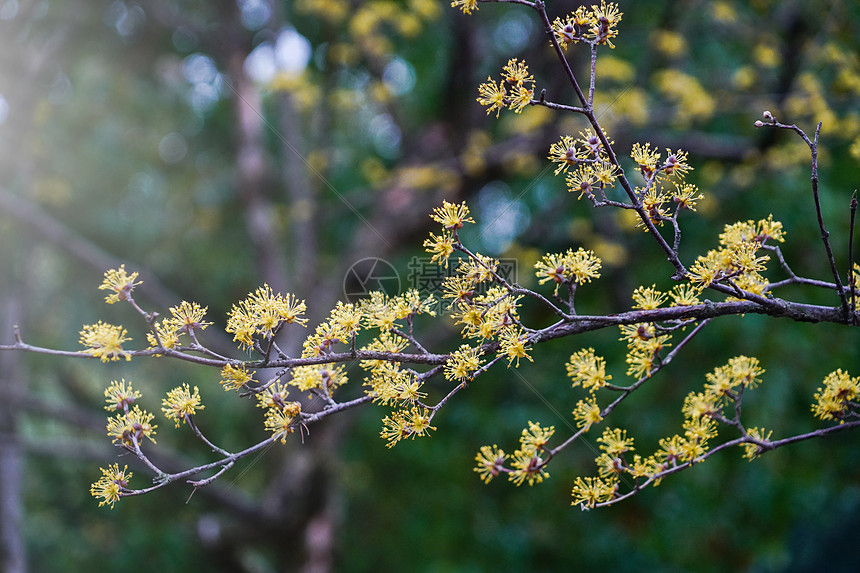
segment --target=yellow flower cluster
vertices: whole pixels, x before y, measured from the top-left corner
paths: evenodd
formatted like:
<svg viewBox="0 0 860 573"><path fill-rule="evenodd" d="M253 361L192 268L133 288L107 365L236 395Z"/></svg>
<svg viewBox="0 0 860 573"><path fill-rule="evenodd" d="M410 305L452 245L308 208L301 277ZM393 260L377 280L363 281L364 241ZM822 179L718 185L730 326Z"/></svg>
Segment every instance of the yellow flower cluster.
<svg viewBox="0 0 860 573"><path fill-rule="evenodd" d="M431 411L421 406L413 406L406 410L394 410L390 416L386 416L383 420L383 428L380 433L381 437L387 440L387 447L392 449L401 439L408 438L423 437L436 428L430 425Z"/></svg>
<svg viewBox="0 0 860 573"><path fill-rule="evenodd" d="M627 475L633 478L637 487L642 479L659 486L663 470L699 461L708 449L708 442L718 435L716 419L722 419L723 408L739 399L739 395L744 389L753 388L760 382L759 376L764 372L757 359L739 355L708 374L704 392L692 392L686 397L682 411L684 415L683 435L677 434L660 440L658 451L648 456L630 455L634 450L632 437L628 437L626 430L618 428L606 428L597 440L601 452L595 459L599 477L577 478L572 489L573 504L588 509L612 500L618 493L622 476ZM746 436L751 440L740 444L745 450L745 457L752 458L759 455L763 449L759 442L768 442L771 434L760 428L752 428L746 431Z"/></svg>
<svg viewBox="0 0 860 573"><path fill-rule="evenodd" d="M478 0L452 0L451 7L458 8L465 14L470 15L472 11L478 9Z"/></svg>
<svg viewBox="0 0 860 573"><path fill-rule="evenodd" d="M179 343L179 337L184 334L195 336L195 331L204 330L213 323L203 321L208 307L202 307L196 302L182 301L179 306L170 307L171 316L163 319L155 325L155 330L146 334L150 348L175 348Z"/></svg>
<svg viewBox="0 0 860 573"><path fill-rule="evenodd" d="M530 486L536 483L540 483L545 479L549 477L549 473L545 470L545 462L540 454L545 448L547 443L554 433L554 425L544 429L540 424L529 421L528 428L523 429L520 439L520 448L514 451L508 476L509 480L519 486L527 481Z"/></svg>
<svg viewBox="0 0 860 573"><path fill-rule="evenodd" d="M300 318L306 310L305 302L297 300L293 295L289 294L285 297L274 293L269 285L265 284L236 305L233 305L228 315L228 321L225 331L234 334L233 342L239 342L241 349L252 348L255 344L255 335L270 341L283 325L293 323L304 325L308 319Z"/></svg>
<svg viewBox="0 0 860 573"><path fill-rule="evenodd" d="M555 143L550 146L548 158L551 162L559 164L554 174L566 173L566 184L569 192L579 192L579 199L584 195L593 200L598 191L605 199L605 190L614 186L618 171L616 166L612 164L602 138L598 137L590 128L575 138L568 135L563 136ZM603 132L603 136L610 145L614 143ZM573 169L567 173L568 167Z"/></svg>
<svg viewBox="0 0 860 573"><path fill-rule="evenodd" d="M280 439L282 443L286 442L287 435L293 432L296 419L301 415L301 404L296 401L288 401L289 393L288 387L278 379L256 394L257 406L266 410L264 424L266 430L272 432L272 441Z"/></svg>
<svg viewBox="0 0 860 573"><path fill-rule="evenodd" d="M473 471L478 472L480 478L484 483L488 483L494 478L504 471L504 462L508 459L508 455L494 444L493 446L486 445L481 447L475 458L477 464Z"/></svg>
<svg viewBox="0 0 860 573"><path fill-rule="evenodd" d="M570 248L564 253L555 253L544 255L542 259L535 264L536 275L539 279L539 285L551 280L556 284L555 290L556 294L560 284L583 284L600 277L599 271L602 265L601 259L596 256L593 251L580 248L575 252Z"/></svg>
<svg viewBox="0 0 860 573"><path fill-rule="evenodd" d="M521 62L516 59L512 59L504 66L501 74L502 78L497 84L491 77L487 77L487 82L480 84L478 88L479 96L476 100L482 105L487 106L487 115L495 110L497 119L502 108L507 107L517 113L521 113L524 108L531 104L534 93L534 77L528 73L528 68L525 62Z"/></svg>
<svg viewBox="0 0 860 573"><path fill-rule="evenodd" d="M469 216L469 209L465 202L458 204L443 201L443 205L434 209L430 216L434 221L441 224L443 228L441 235L430 234L430 238L425 240L423 245L428 253L432 255L431 261L447 267L449 258L455 249L455 245L459 245L457 234L458 230L462 228L465 222L472 223L476 222Z"/></svg>
<svg viewBox="0 0 860 573"><path fill-rule="evenodd" d="M604 387L612 377L606 373L605 358L596 355L593 348L586 348L578 351L571 355L566 365L567 374L572 380L572 387L581 386L589 392L589 397L578 401L572 413L579 428L587 432L593 424L599 423L602 419L601 412L596 396L596 391Z"/></svg>
<svg viewBox="0 0 860 573"><path fill-rule="evenodd" d="M134 473L127 471L127 464L121 471L118 467L118 464L115 463L106 469L100 468L102 475L100 479L91 485L90 493L93 497L100 498L99 508L108 504L112 510L115 503L120 499L127 488L128 482Z"/></svg>
<svg viewBox="0 0 860 573"><path fill-rule="evenodd" d="M134 448L136 443L139 447L144 436L155 444L153 436L158 425L153 425L154 415L135 405L130 409L109 419L106 427L108 435L116 445Z"/></svg>
<svg viewBox="0 0 860 573"><path fill-rule="evenodd" d="M740 445L745 451L743 457L747 458L751 462L762 454L763 448L754 442L746 442ZM747 430L747 436L752 439L767 442L769 441L773 431L766 431L762 428L754 427Z"/></svg>
<svg viewBox="0 0 860 573"><path fill-rule="evenodd" d="M298 366L292 370L292 377L288 384L296 387L301 391L319 390L325 396L331 397L335 389L347 383L348 379L343 365L326 364L316 365Z"/></svg>
<svg viewBox="0 0 860 573"><path fill-rule="evenodd" d="M822 420L838 420L841 424L850 416L855 416L860 410L857 403L857 397L860 392L860 377L854 377L838 368L826 376L814 396L816 401L812 406L812 410L816 417Z"/></svg>
<svg viewBox="0 0 860 573"><path fill-rule="evenodd" d="M650 143L635 143L630 154L645 181L644 187L637 187L636 192L648 216L655 225L661 225L665 221L677 216L681 208L696 211L697 202L704 197L695 185L685 183L684 178L692 168L687 162L687 153L682 150L673 151L667 148L665 162L660 151L651 148ZM675 203L675 211L671 212L670 203ZM640 220L639 225L645 226Z"/></svg>
<svg viewBox="0 0 860 573"><path fill-rule="evenodd" d="M613 498L617 490L617 482L610 480L605 480L598 477L576 477L571 493L573 498L571 505L579 505L583 510L592 508L598 503L608 501Z"/></svg>
<svg viewBox="0 0 860 573"><path fill-rule="evenodd" d="M105 302L109 304L124 300L132 300L131 293L134 287L142 283L142 281L134 282L138 275L137 271L128 276L123 264L117 269L110 269L104 273L104 280L98 288L101 290L107 290L113 292L105 298Z"/></svg>
<svg viewBox="0 0 860 573"><path fill-rule="evenodd" d="M327 319L317 326L314 333L304 341L302 357L315 357L331 352L331 347L336 343L350 343L360 330L363 320L372 321L375 315L379 321L379 313L394 312L386 307L387 298L383 293L373 292L369 303L359 305L343 303L339 300ZM394 320L392 315L391 324Z"/></svg>
<svg viewBox="0 0 860 573"><path fill-rule="evenodd" d="M469 382L474 376L474 372L481 366L481 350L478 348L472 348L468 344L460 345L458 350L452 352L445 364L444 373L446 379L451 381L464 382Z"/></svg>
<svg viewBox="0 0 860 573"><path fill-rule="evenodd" d="M107 419L106 432L116 445L132 450L140 449L144 437L155 443L154 437L156 425L152 424L154 415L132 404L141 397L141 393L133 388L133 384L122 379L112 381L104 393L106 405L104 409L110 412L120 410L115 416ZM102 475L100 479L91 485L90 492L92 496L100 499L99 506L108 505L112 508L123 495L131 491L126 488L133 473L127 471L127 465L121 471L116 463L106 468L100 468Z"/></svg>
<svg viewBox="0 0 860 573"><path fill-rule="evenodd" d="M124 412L128 412L130 407L135 401L141 397L141 393L134 389L130 381L128 384L123 378L119 381L113 380L104 392L106 403L105 410L109 411L120 410Z"/></svg>
<svg viewBox="0 0 860 573"><path fill-rule="evenodd" d="M581 386L593 395L595 391L605 386L612 377L606 374L606 367L604 358L595 355L593 348L582 349L571 355L566 366L567 374L573 381L572 387Z"/></svg>
<svg viewBox="0 0 860 573"><path fill-rule="evenodd" d="M562 19L557 17L551 26L556 39L565 50L569 44L582 41L591 44L605 44L614 49L611 39L618 35L617 26L623 15L618 9L617 3L607 3L602 0L600 6L592 5L590 11L584 6L578 7L576 11L571 13Z"/></svg>
<svg viewBox="0 0 860 573"><path fill-rule="evenodd" d="M226 391L236 390L237 391L241 388L247 388L247 384L253 381L253 376L257 371L248 372L243 364L226 364L221 371L221 379L220 383Z"/></svg>
<svg viewBox="0 0 860 573"><path fill-rule="evenodd" d="M201 403L198 387L195 386L193 392L190 389L188 383L182 385L167 392L167 396L162 402L162 411L167 418L174 421L177 428L183 423L187 422L197 411L205 408Z"/></svg>
<svg viewBox="0 0 860 573"><path fill-rule="evenodd" d="M611 501L618 493L623 474L634 478L637 485L641 479L654 479L665 467L660 463L655 455L644 457L635 453L631 459L629 453L634 451L634 439L627 436L627 431L619 428L606 428L597 440L601 452L595 459L599 477L577 477L572 488L573 505L578 505L583 509L589 509L598 504Z"/></svg>
<svg viewBox="0 0 860 573"><path fill-rule="evenodd" d="M299 402L291 401L293 402L287 402L282 406L274 406L267 409L264 423L266 430L272 432L272 442L280 439L281 443L286 443L286 437L293 432L296 419L300 417L301 413L301 406Z"/></svg>
<svg viewBox="0 0 860 573"><path fill-rule="evenodd" d="M131 361L131 356L122 348L122 344L133 339L127 337L127 331L120 325L113 325L99 321L95 324L85 325L79 333L80 337L79 343L87 348L80 352L89 354L101 360L101 362L116 361L123 357L127 361Z"/></svg>
<svg viewBox="0 0 860 573"><path fill-rule="evenodd" d="M724 226L724 232L719 235L720 249L709 251L705 256L699 256L689 270L688 277L694 287L700 292L713 283L729 280L740 289L761 296L767 291L768 281L759 273L765 270L765 264L769 259L768 255L757 256L758 251L769 241L784 242L784 233L781 222L775 221L770 214L767 219L762 219L757 222L751 220Z"/></svg>
<svg viewBox="0 0 860 573"><path fill-rule="evenodd" d="M576 405L572 413L577 423L577 427L581 428L588 431L592 425L596 424L602 421L601 410L596 399L593 395L588 398L579 400Z"/></svg>
<svg viewBox="0 0 860 573"><path fill-rule="evenodd" d="M410 325L415 316L422 314L434 315L435 298L431 295L423 299L417 290L411 289L405 293L391 298L379 292L371 292L371 297L362 301L362 307L365 317L364 321L368 328L376 328L380 330L379 334L361 349L362 351L390 353L400 353L409 345L409 341L405 335L397 330L402 326L398 321L407 320ZM425 395L420 389L422 384L416 377L416 373L412 370L402 368L400 363L386 360L362 360L361 367L370 373L365 378L366 393L373 396L375 402L385 405L395 401L402 406L415 403ZM404 422L409 417L404 414L398 418L389 418L393 421Z"/></svg>
<svg viewBox="0 0 860 573"><path fill-rule="evenodd" d="M756 358L741 355L730 359L727 364L719 367L706 375L706 382L703 392L691 392L686 396L682 410L684 416L685 437L676 436L660 442L663 448L659 457L668 464L691 463L707 451L707 441L717 435L715 419L721 419L726 406L734 405L744 390L755 388L761 381L760 377L764 372ZM746 457L750 458L760 452L758 446L753 443L745 443ZM747 433L757 439L766 440L764 430L752 429Z"/></svg>
<svg viewBox="0 0 860 573"><path fill-rule="evenodd" d="M627 375L639 380L650 377L661 350L670 346L671 334L662 333L654 323L645 322L636 324L620 325L621 340L626 342L627 348L626 361L628 365ZM632 296L635 309L650 310L656 309L666 300L667 296L653 285L649 287L637 287ZM672 292L676 294L672 297L674 301L680 300L689 300L686 293L676 284Z"/></svg>
<svg viewBox="0 0 860 573"><path fill-rule="evenodd" d="M374 402L387 406L390 402L396 402L402 406L408 403L414 403L425 395L420 389L422 384L416 378L415 372L410 369L402 369L400 363L383 360L363 360L360 366L365 370L370 372L363 384L368 388L366 392L374 397ZM361 350L373 352L398 353L405 349L409 343L405 338L395 335L388 331L384 331Z"/></svg>

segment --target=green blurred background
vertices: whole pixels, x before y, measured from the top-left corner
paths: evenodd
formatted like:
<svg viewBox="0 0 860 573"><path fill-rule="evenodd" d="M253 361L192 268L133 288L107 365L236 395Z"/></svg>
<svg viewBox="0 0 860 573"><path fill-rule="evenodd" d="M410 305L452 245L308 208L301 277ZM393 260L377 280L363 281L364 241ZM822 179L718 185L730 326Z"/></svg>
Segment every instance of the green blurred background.
<svg viewBox="0 0 860 573"><path fill-rule="evenodd" d="M437 0L224 0L212 1L0 0L0 344L10 344L15 323L28 344L76 350L80 326L102 320L125 325L137 349L145 345L145 323L126 305L105 306L97 287L105 269L122 264L141 273L140 304L161 313L184 298L209 307L205 343L239 358L223 331L229 306L264 282L307 300L313 325L342 297L346 270L362 257L380 257L399 270L403 286L431 223L427 213L444 199L468 202L478 223L462 236L481 253L518 260L519 283L536 287L528 269L544 253L585 246L604 258L604 277L581 290L577 310L592 314L629 309L631 291L640 284L669 288L671 270L652 242L615 211L595 210L568 193L545 159L550 143L585 129L584 120L536 108L489 118L475 101L478 85L513 57L525 59L548 100L575 104L534 13L518 5L484 4L469 17ZM103 388L113 379L133 380L144 393L143 406L158 410L162 393L184 381L199 386L207 408L197 420L208 436L227 449L238 449L265 438L259 409L220 390L218 371L156 359L107 364L34 354L0 352L0 463L4 566L10 571L568 571L853 571L860 568L855 546L860 518L860 458L853 433L780 449L751 464L732 450L612 508L583 512L569 505L573 478L593 474L593 449L581 443L553 462L549 481L529 489L498 481L484 486L472 470L474 453L485 443L512 450L529 419L566 433L579 395L565 376L564 361L584 345L602 352L616 381L626 378L623 347L612 330L544 344L514 373L499 366L483 376L436 417L434 437L387 448L378 435L384 410L370 406L311 427L310 435L240 462L218 482L194 494L179 484L102 509L88 493L100 467L117 460L136 471L132 486L143 487L150 476L128 456L119 458L104 435ZM793 134L753 128L765 109L811 133L822 120L820 171L824 213L841 271L847 270L848 202L857 184L860 155L860 7L856 2L620 1L623 16L615 50L599 50L596 107L621 157L638 141L690 151L691 179L707 194L697 213L683 216L682 258L686 264L715 246L725 223L774 215L787 230L786 257L798 274L832 281L813 214L807 147ZM684 352L607 422L627 428L643 455L680 428L683 396L704 384L704 374L737 354L755 355L767 370L763 384L745 399L746 422L784 436L818 427L809 407L820 379L838 367L860 375L856 331L749 316L715 320ZM154 457L172 469L211 459L190 435L161 420ZM451 321L443 319L417 325L431 350L447 351L459 344ZM832 293L789 287L776 294L795 300L836 305ZM587 51L572 45L568 56L585 85ZM361 371L355 368L343 397L361 395ZM549 324L540 308L524 308L527 324ZM551 17L571 12L579 3L552 1ZM302 332L284 337L284 348L300 349ZM772 265L768 278L784 278Z"/></svg>

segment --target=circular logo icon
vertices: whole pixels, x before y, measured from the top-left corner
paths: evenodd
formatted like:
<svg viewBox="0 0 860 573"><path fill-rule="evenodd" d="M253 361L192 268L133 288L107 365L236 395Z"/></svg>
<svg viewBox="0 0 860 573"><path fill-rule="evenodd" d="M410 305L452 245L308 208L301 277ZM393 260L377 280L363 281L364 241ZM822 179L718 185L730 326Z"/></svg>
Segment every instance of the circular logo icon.
<svg viewBox="0 0 860 573"><path fill-rule="evenodd" d="M344 295L349 302L354 303L369 296L370 291L380 291L389 296L394 296L400 293L400 279L396 270L388 261L373 257L368 257L355 262L346 272L343 283Z"/></svg>

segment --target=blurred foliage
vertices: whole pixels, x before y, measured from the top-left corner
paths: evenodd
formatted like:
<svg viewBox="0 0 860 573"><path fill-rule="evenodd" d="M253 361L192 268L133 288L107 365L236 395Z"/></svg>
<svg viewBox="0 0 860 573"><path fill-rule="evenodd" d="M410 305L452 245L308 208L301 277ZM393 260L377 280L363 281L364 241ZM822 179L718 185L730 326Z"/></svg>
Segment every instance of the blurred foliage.
<svg viewBox="0 0 860 573"><path fill-rule="evenodd" d="M582 245L605 259L605 277L581 291L578 311L593 314L625 310L636 285L670 286L670 267L621 212L594 210L567 193L545 159L549 143L585 128L579 117L562 117L535 107L494 120L475 103L476 86L512 57L525 58L550 100L574 103L534 14L518 6L485 4L469 17L437 0L153 1L0 0L0 159L3 191L25 199L79 237L133 268L146 270L177 296L206 305L217 330L231 304L264 281L240 162L248 149L237 112L250 84L259 96L260 130L265 216L287 259L285 281L319 318L339 298L344 270L361 256L384 256L404 275L430 223L426 213L444 197L468 200L478 222L463 242L494 256L517 258L522 285L540 254ZM336 570L476 571L580 569L694 571L806 571L827 560L829 571L854 570L859 564L845 537L856 528L860 499L856 437L850 434L780 449L751 464L730 451L617 507L583 513L569 506L570 479L589 472L595 452L581 448L553 463L550 481L533 488L481 483L471 469L476 449L487 442L510 448L529 419L560 428L573 423L569 412L580 397L564 375L564 360L583 345L603 353L616 380L627 370L614 330L541 345L517 372L495 368L438 416L434 437L385 449L375 407L344 415L337 444L326 449L329 476L315 484L336 499ZM810 133L823 120L820 167L823 207L841 269L846 268L848 204L860 162L860 5L849 2L619 2L624 15L615 50L600 50L597 107L621 157L636 140L689 151L693 180L708 195L696 215L684 218L682 254L687 261L715 246L723 224L774 215L787 229L786 257L800 273L827 280L829 274L811 204L808 149L792 134L752 128L764 109ZM184 381L200 386L207 408L199 423L226 448L240 448L264 436L258 411L219 390L216 373L188 365L136 360L129 367L25 355L27 404L17 424L26 449L25 536L32 571L142 570L276 571L299 566L281 531L240 511L246 500L262 503L305 446L299 440L237 465L211 494L177 486L99 510L87 489L112 452L103 435L102 388L113 378L135 379L153 410L164 391ZM680 427L683 396L704 383L704 374L737 353L757 356L768 372L749 399L746 414L778 435L816 427L808 407L818 381L836 366L860 374L857 333L837 326L784 323L764 316L718 319L630 404L614 412L611 424L629 428L644 452ZM128 308L105 307L96 288L103 272L17 216L0 213L0 298L19 296L21 329L28 343L74 350L80 325L101 319L126 325L136 344L144 345L145 329ZM158 447L196 460L206 455L189 436L161 420ZM285 524L323 497L308 487L300 505L279 508ZM793 287L790 296L822 304L831 295ZM434 327L426 333L443 349L453 345L452 332ZM296 198L296 159L312 193ZM569 48L574 69L584 75L588 54ZM301 259L308 228L318 240L312 258ZM551 15L564 15L578 3L551 2ZM138 484L149 479L144 469L134 468ZM528 320L550 320L535 308ZM307 444L324 438L313 427Z"/></svg>

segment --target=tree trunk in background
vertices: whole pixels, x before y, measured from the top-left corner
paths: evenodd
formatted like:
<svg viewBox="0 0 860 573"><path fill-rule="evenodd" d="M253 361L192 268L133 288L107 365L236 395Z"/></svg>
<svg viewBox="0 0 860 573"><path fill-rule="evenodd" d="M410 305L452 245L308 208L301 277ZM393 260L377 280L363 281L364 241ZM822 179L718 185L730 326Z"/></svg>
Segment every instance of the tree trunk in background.
<svg viewBox="0 0 860 573"><path fill-rule="evenodd" d="M14 352L0 353L0 554L0 569L7 573L22 573L27 570L26 559L26 551L23 532L23 511L22 490L23 458L17 430L18 416L19 389L23 386L20 363L21 354ZM16 324L19 318L20 298L19 293L8 293L9 295L0 311L0 324L7 325ZM7 331L0 334L0 343L8 344L14 342L12 334Z"/></svg>

